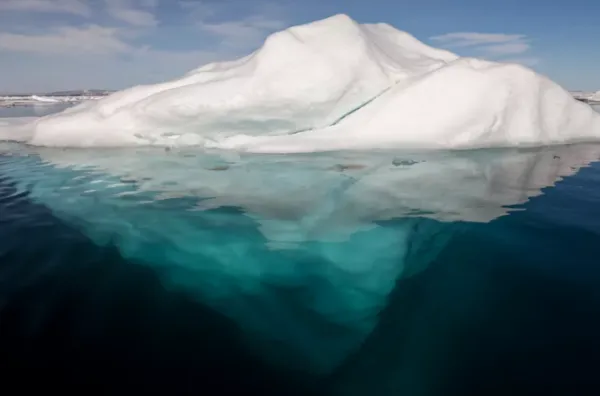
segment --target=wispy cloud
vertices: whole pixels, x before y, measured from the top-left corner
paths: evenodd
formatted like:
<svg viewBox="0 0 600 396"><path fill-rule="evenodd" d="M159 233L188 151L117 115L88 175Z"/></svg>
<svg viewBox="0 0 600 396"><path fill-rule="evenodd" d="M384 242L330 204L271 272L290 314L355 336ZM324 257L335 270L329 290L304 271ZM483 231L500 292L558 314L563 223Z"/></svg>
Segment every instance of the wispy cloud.
<svg viewBox="0 0 600 396"><path fill-rule="evenodd" d="M202 31L215 37L221 44L231 48L246 48L254 46L258 44L269 34L275 31L285 28L288 24L283 15L282 8L274 4L262 4L251 14L239 19L226 19L220 18L222 12L223 4L209 3L198 1L185 0L180 2L180 6L189 13L190 17L194 19L194 24Z"/></svg>
<svg viewBox="0 0 600 396"><path fill-rule="evenodd" d="M0 51L24 52L38 54L64 54L77 56L79 54L102 54L102 55L126 52L132 50L131 46L119 38L119 29L103 27L95 25L91 25L84 27L60 27L53 30L46 34L35 34L30 35L24 34L4 33L0 33Z"/></svg>
<svg viewBox="0 0 600 396"><path fill-rule="evenodd" d="M191 0L180 0L179 5L192 19L197 20L204 20L212 17L217 13L217 9L220 8L216 3L208 4L203 1Z"/></svg>
<svg viewBox="0 0 600 396"><path fill-rule="evenodd" d="M504 43L524 42L526 40L526 36L521 34L494 34L486 33L464 32L455 32L453 33L449 33L432 37L431 40L439 42L447 46L456 48L461 47L475 46Z"/></svg>
<svg viewBox="0 0 600 396"><path fill-rule="evenodd" d="M0 75L9 76L0 82L0 90L7 91L48 90L94 87L120 88L143 83L157 82L177 77L208 62L231 59L247 53L261 43L268 34L287 26L285 7L279 3L289 0L260 0L253 2L222 0L207 1L198 0L0 0L0 12L7 22L14 20L14 24L0 26ZM165 40L157 39L164 27L167 34L180 34L189 39L190 29L196 29L194 40L179 42L178 49L166 48ZM159 22L159 6L179 7L164 15L168 18L179 13L184 15L179 26L162 26ZM80 16L86 18L85 24L64 16ZM39 18L28 18L37 13L47 14ZM234 5L239 8L232 12Z"/></svg>
<svg viewBox="0 0 600 396"><path fill-rule="evenodd" d="M159 0L140 0L140 3L142 7L152 8L156 8L158 6L159 2Z"/></svg>
<svg viewBox="0 0 600 396"><path fill-rule="evenodd" d="M520 34L487 33L467 32L455 32L431 37L430 39L439 45L449 49L460 51L473 51L475 55L503 61L509 61L505 57L511 55L518 55L528 53L531 49L530 40L526 35ZM526 60L529 65L537 63L539 59L532 57L517 58L516 59Z"/></svg>
<svg viewBox="0 0 600 396"><path fill-rule="evenodd" d="M513 42L515 43L510 43L494 45L486 46L481 48L482 51L490 55L499 56L518 54L524 53L530 50L530 45L526 43L520 42Z"/></svg>
<svg viewBox="0 0 600 396"><path fill-rule="evenodd" d="M83 0L0 0L0 12L25 12L48 13L63 13L83 16L88 17L92 15L92 10L87 1Z"/></svg>
<svg viewBox="0 0 600 396"><path fill-rule="evenodd" d="M143 27L151 27L156 26L158 22L153 12L155 8L158 4L157 0L142 0L138 1L130 0L105 0L108 14L114 18L134 26Z"/></svg>
<svg viewBox="0 0 600 396"><path fill-rule="evenodd" d="M270 19L259 16L254 16L242 20L214 23L200 22L198 25L201 30L216 36L221 40L223 44L233 47L245 47L256 44L263 40L265 36L274 31L284 28L285 24L282 20Z"/></svg>
<svg viewBox="0 0 600 396"><path fill-rule="evenodd" d="M179 51L159 50L148 48L144 50L136 50L115 56L77 56L66 58L61 55L44 57L44 66L40 68L38 63L32 62L29 56L13 56L8 58L8 62L0 64L0 71L6 76L10 74L11 78L0 81L0 92L35 92L52 91L68 89L87 89L91 88L112 89L120 89L138 84L155 83L162 82L182 75L186 72L206 63L222 59L220 54L210 51Z"/></svg>

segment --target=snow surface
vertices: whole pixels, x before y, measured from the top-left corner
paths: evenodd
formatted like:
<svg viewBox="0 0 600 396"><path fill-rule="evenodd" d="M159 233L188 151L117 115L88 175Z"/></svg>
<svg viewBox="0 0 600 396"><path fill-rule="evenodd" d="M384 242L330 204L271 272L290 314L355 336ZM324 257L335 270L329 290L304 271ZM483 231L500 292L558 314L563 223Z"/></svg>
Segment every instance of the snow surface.
<svg viewBox="0 0 600 396"><path fill-rule="evenodd" d="M304 152L328 150L404 147L427 148L458 148L527 145L540 145L597 140L600 136L600 117L586 105L575 101L569 93L551 81L522 66L459 57L449 52L429 47L410 35L385 24L358 24L345 15L337 15L327 19L289 29L270 35L259 50L239 60L205 65L176 80L156 85L140 86L119 92L93 103L86 103L56 115L44 117L15 131L0 127L0 138L24 141L34 145L85 147L142 145L178 146L196 145L202 147L264 152Z"/></svg>

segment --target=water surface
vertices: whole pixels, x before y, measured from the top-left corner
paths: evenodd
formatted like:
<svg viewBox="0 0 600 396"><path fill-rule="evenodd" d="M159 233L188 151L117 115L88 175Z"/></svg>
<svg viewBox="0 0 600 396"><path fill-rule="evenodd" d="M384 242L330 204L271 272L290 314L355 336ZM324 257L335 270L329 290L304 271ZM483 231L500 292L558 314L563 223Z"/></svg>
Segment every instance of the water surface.
<svg viewBox="0 0 600 396"><path fill-rule="evenodd" d="M64 110L74 105L71 103L62 103L54 104L43 103L39 104L25 106L5 107L0 107L0 118L29 117L39 117L52 114Z"/></svg>

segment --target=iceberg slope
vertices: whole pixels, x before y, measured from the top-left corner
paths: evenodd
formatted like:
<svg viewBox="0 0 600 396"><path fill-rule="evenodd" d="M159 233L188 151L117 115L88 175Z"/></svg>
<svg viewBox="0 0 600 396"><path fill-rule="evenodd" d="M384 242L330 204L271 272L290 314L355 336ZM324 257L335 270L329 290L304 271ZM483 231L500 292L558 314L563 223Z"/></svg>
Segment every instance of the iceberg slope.
<svg viewBox="0 0 600 396"><path fill-rule="evenodd" d="M210 64L192 71L179 79L161 84L136 87L116 93L95 103L86 103L20 127L18 131L0 127L0 138L23 141L34 145L84 147L144 145L173 146L194 146L262 152L296 152L399 147L424 148L464 148L498 146L542 145L597 140L600 136L600 117L588 106L575 100L560 86L524 67L459 57L449 52L429 47L410 35L385 24L358 24L344 14L293 28L270 35L260 49L246 57L234 61Z"/></svg>
<svg viewBox="0 0 600 396"><path fill-rule="evenodd" d="M87 104L41 120L32 126L29 142L35 145L60 146L95 146L201 144L206 140L239 134L259 135L288 134L309 129L326 127L396 83L436 69L457 57L453 54L428 47L406 33L398 31L387 25L359 25L346 16L339 15L325 20L275 33L269 37L261 48L252 54L236 61L210 64L193 71L178 80L156 85L135 87L115 94L92 105Z"/></svg>
<svg viewBox="0 0 600 396"><path fill-rule="evenodd" d="M240 149L257 152L309 152L319 150L398 148L465 148L537 146L599 140L600 136L600 116L588 105L575 100L568 92L548 79L520 65L504 64L469 58L461 58L425 75L413 79L407 84L398 84L359 111L350 115L337 125L292 136L251 138L240 136L222 141L216 147Z"/></svg>

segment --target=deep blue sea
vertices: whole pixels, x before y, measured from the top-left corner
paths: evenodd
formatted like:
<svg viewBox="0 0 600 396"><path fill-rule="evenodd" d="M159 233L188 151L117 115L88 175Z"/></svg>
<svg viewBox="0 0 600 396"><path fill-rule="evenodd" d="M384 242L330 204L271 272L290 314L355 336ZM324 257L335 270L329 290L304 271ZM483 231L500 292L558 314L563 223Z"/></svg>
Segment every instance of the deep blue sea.
<svg viewBox="0 0 600 396"><path fill-rule="evenodd" d="M567 395L600 395L600 145L574 145L534 149L482 150L454 152L385 152L288 155L255 155L175 149L55 149L0 143L0 381L4 389L14 383L23 392L34 390L107 394L314 395L330 396ZM21 108L0 110L0 117L41 115Z"/></svg>

